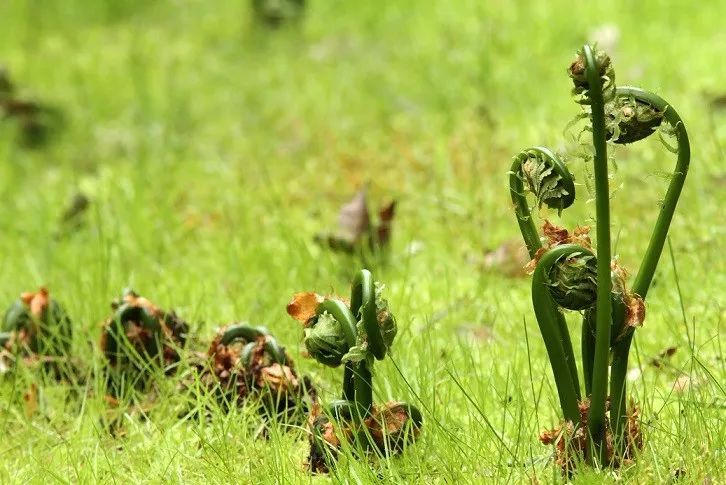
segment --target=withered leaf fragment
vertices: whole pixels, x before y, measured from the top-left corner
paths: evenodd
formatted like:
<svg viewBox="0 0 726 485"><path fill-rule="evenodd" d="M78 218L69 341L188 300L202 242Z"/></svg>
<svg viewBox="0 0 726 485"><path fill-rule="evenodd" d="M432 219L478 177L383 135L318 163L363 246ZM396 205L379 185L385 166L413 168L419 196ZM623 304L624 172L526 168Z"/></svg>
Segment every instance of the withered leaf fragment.
<svg viewBox="0 0 726 485"><path fill-rule="evenodd" d="M659 353L656 357L651 358L650 365L656 368L661 368L667 365L667 361L677 352L678 347L674 346L666 348Z"/></svg>
<svg viewBox="0 0 726 485"><path fill-rule="evenodd" d="M320 233L315 236L315 241L333 250L352 254L357 251L373 251L385 249L390 244L393 222L395 215L395 201L390 202L380 208L377 214L378 218L377 222L372 221L368 206L367 187L363 187L354 195L352 199L341 207L338 216L338 230L332 233Z"/></svg>
<svg viewBox="0 0 726 485"><path fill-rule="evenodd" d="M320 295L313 292L301 292L294 294L286 309L288 314L296 320L304 324L310 320L315 315L317 307L325 299Z"/></svg>
<svg viewBox="0 0 726 485"><path fill-rule="evenodd" d="M543 247L537 250L535 257L525 265L524 269L527 274L532 274L543 255L549 250L559 245L570 244L575 244L591 250L592 246L589 234L590 230L590 226L579 226L575 228L571 235L567 229L551 223L546 219L541 227L544 235L543 240Z"/></svg>
<svg viewBox="0 0 726 485"><path fill-rule="evenodd" d="M540 442L545 445L554 445L555 451L555 462L561 469L564 476L570 477L575 471L578 464L584 462L591 452L590 447L592 442L587 431L590 409L590 403L587 399L579 403L580 422L576 428L571 421L565 421L553 429L544 431L539 436ZM618 456L613 445L613 437L607 415L605 424L606 434L604 441L606 461L605 465L616 467L632 463L637 452L643 449L643 438L639 420L640 411L639 407L631 402L626 419L626 441L622 456ZM606 403L609 412L610 404L609 399Z"/></svg>

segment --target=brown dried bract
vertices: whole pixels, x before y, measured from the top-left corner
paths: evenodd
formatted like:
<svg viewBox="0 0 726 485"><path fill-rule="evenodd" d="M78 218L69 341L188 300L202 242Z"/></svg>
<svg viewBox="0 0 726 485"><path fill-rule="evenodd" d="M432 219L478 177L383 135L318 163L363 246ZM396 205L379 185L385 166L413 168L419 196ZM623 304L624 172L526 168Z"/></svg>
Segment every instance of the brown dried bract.
<svg viewBox="0 0 726 485"><path fill-rule="evenodd" d="M591 249L591 240L589 236L590 228L589 226L579 226L575 228L571 235L566 229L553 224L546 220L545 220L542 227L546 246L551 247L564 244L576 244L584 247L587 249Z"/></svg>
<svg viewBox="0 0 726 485"><path fill-rule="evenodd" d="M620 294L625 308L625 332L629 329L642 326L644 321L646 312L645 303L642 297L628 290L627 285L627 279L629 274L626 268L619 264L616 258L611 263L611 271L613 282L613 291Z"/></svg>
<svg viewBox="0 0 726 485"><path fill-rule="evenodd" d="M320 405L316 402L312 408L308 418L310 452L308 458L308 467L312 473L329 473L328 456L336 456L341 446L341 442L338 436L336 428L333 422L321 412Z"/></svg>
<svg viewBox="0 0 726 485"><path fill-rule="evenodd" d="M588 226L579 226L574 229L571 235L567 229L566 229L551 223L547 220L545 220L542 227L543 236L543 247L537 250L534 257L523 268L528 275L533 273L541 258L547 251L559 245L568 244L575 244L581 246L586 249L592 250L592 243L589 234L591 228Z"/></svg>
<svg viewBox="0 0 726 485"><path fill-rule="evenodd" d="M44 311L47 309L50 302L49 292L46 287L41 287L38 292L26 292L22 293L20 298L25 305L29 307L31 315L36 318L41 318Z"/></svg>
<svg viewBox="0 0 726 485"><path fill-rule="evenodd" d="M299 388L299 381L293 370L288 366L275 363L271 365L261 368L257 377L257 386L261 388L268 388L276 396L283 396L294 395Z"/></svg>
<svg viewBox="0 0 726 485"><path fill-rule="evenodd" d="M296 320L304 324L310 320L314 316L315 316L318 305L324 301L324 297L314 292L300 292L295 294L287 306L287 313Z"/></svg>
<svg viewBox="0 0 726 485"><path fill-rule="evenodd" d="M571 476L576 467L577 463L584 461L586 457L590 455L590 441L587 430L590 404L589 400L585 400L579 403L580 423L576 428L571 421L564 422L551 430L545 430L540 434L539 439L544 445L555 445L555 462L562 470L564 476ZM626 442L622 456L618 456L614 451L613 437L607 416L604 424L606 431L605 441L607 465L617 467L631 463L638 451L643 449L643 438L639 422L640 409L632 402L626 418ZM608 399L607 404L608 413L610 409L610 403Z"/></svg>
<svg viewBox="0 0 726 485"><path fill-rule="evenodd" d="M398 402L389 402L382 406L376 406L373 411L372 415L364 421L364 423L377 447L382 451L398 452L402 450L405 444L414 440L420 435L420 428L413 424L405 406Z"/></svg>
<svg viewBox="0 0 726 485"><path fill-rule="evenodd" d="M645 302L640 296L633 293L627 293L623 296L623 300L626 306L625 317L625 322L627 327L638 327L642 326L645 318Z"/></svg>
<svg viewBox="0 0 726 485"><path fill-rule="evenodd" d="M567 229L558 226L551 223L546 219L543 224L542 229L544 236L549 246L554 246L560 244L565 244L569 239L569 234Z"/></svg>

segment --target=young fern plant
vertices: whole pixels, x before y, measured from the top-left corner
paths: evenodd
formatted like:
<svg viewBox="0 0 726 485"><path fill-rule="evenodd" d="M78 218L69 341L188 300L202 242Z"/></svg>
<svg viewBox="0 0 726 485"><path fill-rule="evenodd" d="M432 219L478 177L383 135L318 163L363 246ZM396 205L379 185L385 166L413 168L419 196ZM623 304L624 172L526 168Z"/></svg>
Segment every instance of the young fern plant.
<svg viewBox="0 0 726 485"><path fill-rule="evenodd" d="M36 292L25 292L6 310L0 330L0 360L21 361L26 364L37 364L51 375L57 378L71 377L74 367L70 361L72 340L72 324L63 306L54 299L46 288L41 288ZM0 368L9 366L0 362Z"/></svg>
<svg viewBox="0 0 726 485"><path fill-rule="evenodd" d="M307 394L312 402L316 402L315 391L309 379L299 377L292 360L284 349L265 327L249 325L245 323L237 323L222 328L218 331L207 352L196 366L196 375L194 380L201 383L204 391L213 393L218 403L227 410L232 406L241 406L252 401L258 402L260 413L269 418L282 418L289 421L299 417L302 423L307 407L303 397Z"/></svg>
<svg viewBox="0 0 726 485"><path fill-rule="evenodd" d="M574 85L573 95L584 111L578 118L589 121L584 131L591 133L593 149L591 172L594 178L596 221L595 244L593 249L587 228L576 228L572 234L545 221L541 239L532 217L526 194L533 194L537 204L561 212L575 202L574 179L561 159L547 148L537 147L526 149L514 157L509 177L511 195L518 224L531 258L533 306L554 376L565 424L541 436L542 442L556 444L558 464L570 472L579 453L591 463L616 465L633 458L636 449L642 447L642 438L636 421L637 409L626 410L626 376L629 352L635 328L642 325L645 314L644 302L663 248L689 166L690 150L688 136L682 120L672 106L655 94L636 87L617 87L613 65L607 54L586 44L568 69ZM626 271L611 259L610 202L607 144L630 144L646 138L659 130L661 135L672 134L676 140L677 163L646 251L632 287L626 288ZM582 358L583 394L569 331L562 313L562 309L582 312Z"/></svg>
<svg viewBox="0 0 726 485"><path fill-rule="evenodd" d="M107 363L107 390L114 399L120 398L133 389L143 390L147 388L151 378L158 372L169 374L173 372L181 358L179 351L185 345L189 330L189 324L172 312L162 310L146 298L129 289L125 289L120 299L113 301L111 305L113 313L106 321L102 330L100 346Z"/></svg>
<svg viewBox="0 0 726 485"><path fill-rule="evenodd" d="M304 343L309 354L321 364L331 367L344 366L342 397L327 406L327 414L322 413L320 406L315 406L308 421L311 429L309 466L315 472L327 472L341 445L341 440L347 440L362 449L376 449L385 455L399 453L419 436L423 421L420 411L409 403L395 401L377 407L373 402L373 367L375 360L383 360L389 352L397 332L396 322L388 307L387 301L382 298L382 285L375 283L371 272L364 269L357 273L352 285L350 302L334 297L323 297L314 293L297 293L287 308L288 313L304 325Z"/></svg>

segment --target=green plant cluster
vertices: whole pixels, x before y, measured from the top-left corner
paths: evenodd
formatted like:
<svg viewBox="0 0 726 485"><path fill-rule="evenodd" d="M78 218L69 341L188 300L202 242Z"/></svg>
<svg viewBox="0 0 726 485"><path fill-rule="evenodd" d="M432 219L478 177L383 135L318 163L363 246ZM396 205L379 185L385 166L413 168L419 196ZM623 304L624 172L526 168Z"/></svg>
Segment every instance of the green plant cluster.
<svg viewBox="0 0 726 485"><path fill-rule="evenodd" d="M538 147L524 150L514 158L510 174L510 191L518 223L533 262L532 301L557 386L563 417L570 427L563 426L546 435L543 441L558 445L558 462L565 468L572 467L572 454L578 454L591 463L618 464L631 458L636 448L642 446L642 437L633 418L637 409L626 410L626 372L630 347L635 328L642 325L645 314L644 301L651 283L686 176L690 159L689 139L684 124L674 108L656 94L638 88L616 86L614 65L606 52L585 44L567 71L574 85L572 94L584 110L577 118L587 120L588 124L584 131L592 136L590 171L593 175L596 207L596 231L595 252L589 243L572 237L564 230L543 243L533 221L526 195L532 192L538 206L544 204L561 212L575 201L574 179L560 157L546 148ZM625 270L611 259L610 208L608 143L629 144L646 138L665 126L660 132L674 134L677 144L677 163L639 271L631 288L625 286ZM581 361L585 390L583 395L569 331L562 313L563 309L583 312Z"/></svg>

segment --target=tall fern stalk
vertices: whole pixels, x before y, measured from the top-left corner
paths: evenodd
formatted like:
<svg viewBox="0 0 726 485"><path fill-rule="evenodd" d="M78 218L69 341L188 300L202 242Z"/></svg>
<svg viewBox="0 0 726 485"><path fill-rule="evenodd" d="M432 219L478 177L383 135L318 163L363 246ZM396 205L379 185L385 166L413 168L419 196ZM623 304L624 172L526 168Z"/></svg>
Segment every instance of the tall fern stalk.
<svg viewBox="0 0 726 485"><path fill-rule="evenodd" d="M643 324L644 301L658 263L685 179L690 159L690 148L685 126L675 110L659 96L635 87L616 87L614 70L607 54L585 44L568 71L574 84L573 93L585 112L577 118L588 119L592 141L592 172L594 179L596 225L594 249L585 229L580 228L572 234L545 221L543 238L538 233L526 195L533 194L539 207L545 206L560 213L575 202L574 180L563 160L546 147L528 148L514 157L509 177L511 195L518 224L531 258L533 306L553 372L564 419L579 428L585 410L590 445L584 445L581 450L592 463L615 464L634 453L625 422L627 418L625 377L627 372L628 356L635 328ZM611 261L610 198L608 167L608 143L627 144L637 142L655 133L658 128L676 137L678 161L653 232L632 288L625 288L625 272ZM563 310L583 311L581 358L585 390L584 399L580 386L576 361ZM611 432L615 450L604 446ZM608 420L608 397L610 397L610 411Z"/></svg>

